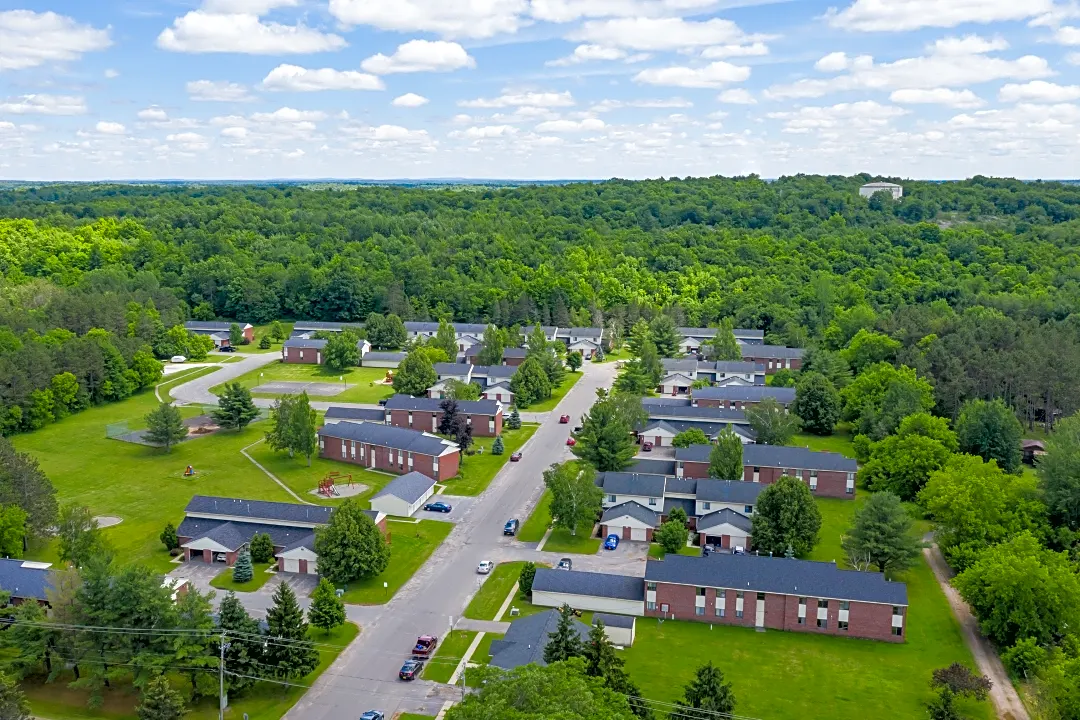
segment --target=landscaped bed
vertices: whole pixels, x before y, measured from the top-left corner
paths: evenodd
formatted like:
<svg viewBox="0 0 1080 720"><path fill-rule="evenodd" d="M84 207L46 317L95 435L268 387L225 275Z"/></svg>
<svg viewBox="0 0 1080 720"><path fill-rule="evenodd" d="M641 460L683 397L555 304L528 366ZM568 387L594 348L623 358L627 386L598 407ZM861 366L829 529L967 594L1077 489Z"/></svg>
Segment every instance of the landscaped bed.
<svg viewBox="0 0 1080 720"><path fill-rule="evenodd" d="M391 560L386 570L377 576L348 584L343 597L344 602L352 604L372 605L385 603L408 581L453 529L453 524L434 520L422 520L415 522L387 520L387 528L391 534ZM383 587L384 581L388 587Z"/></svg>
<svg viewBox="0 0 1080 720"><path fill-rule="evenodd" d="M251 580L245 583L238 583L233 581L233 568L229 567L222 571L209 582L211 586L223 591L246 592L252 592L262 587L275 574L266 571L271 567L272 563L253 563L253 576Z"/></svg>
<svg viewBox="0 0 1080 720"><path fill-rule="evenodd" d="M322 365L275 362L269 364L245 374L234 380L249 389L274 382L313 383L342 386L342 391L333 395L322 394L318 399L331 401L374 404L395 394L391 385L382 384L387 372L385 368L354 367L343 371L334 371ZM256 397L276 398L279 394L252 393ZM223 389L223 384L210 388L213 394L220 394Z"/></svg>

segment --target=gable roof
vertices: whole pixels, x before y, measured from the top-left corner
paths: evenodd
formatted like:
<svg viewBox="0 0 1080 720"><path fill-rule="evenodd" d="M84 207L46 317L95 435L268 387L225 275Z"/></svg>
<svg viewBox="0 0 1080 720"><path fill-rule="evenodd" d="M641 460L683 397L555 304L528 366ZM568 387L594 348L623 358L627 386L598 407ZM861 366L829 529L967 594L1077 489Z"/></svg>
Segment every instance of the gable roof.
<svg viewBox="0 0 1080 720"><path fill-rule="evenodd" d="M685 462L709 462L711 453L714 446L709 444L694 444L684 448L675 448L675 460Z"/></svg>
<svg viewBox="0 0 1080 720"><path fill-rule="evenodd" d="M633 628L635 624L635 617L631 616L619 615L608 613L603 613L597 612L593 614L592 624L595 626L600 620L606 627Z"/></svg>
<svg viewBox="0 0 1080 720"><path fill-rule="evenodd" d="M406 358L407 353L399 351L370 351L364 355L362 362L371 361L394 361L401 362Z"/></svg>
<svg viewBox="0 0 1080 720"><path fill-rule="evenodd" d="M635 458L633 463L623 470L623 472L640 474L650 474L674 476L676 471L674 460L665 459Z"/></svg>
<svg viewBox="0 0 1080 720"><path fill-rule="evenodd" d="M697 479L686 477L668 477L665 489L665 494L687 494L692 495L696 493Z"/></svg>
<svg viewBox="0 0 1080 720"><path fill-rule="evenodd" d="M381 408L362 408L331 406L326 411L324 417L324 421L337 420L357 420L381 423L385 421L385 411Z"/></svg>
<svg viewBox="0 0 1080 720"><path fill-rule="evenodd" d="M441 404L446 400L438 398L416 397L397 393L386 401L385 410L403 410L437 412L442 412ZM496 415L501 407L498 401L481 399L473 401L460 400L456 401L459 413L473 415Z"/></svg>
<svg viewBox="0 0 1080 720"><path fill-rule="evenodd" d="M555 334L557 338L581 337L588 338L600 338L603 333L603 329L594 327L572 327L566 328L558 327Z"/></svg>
<svg viewBox="0 0 1080 720"><path fill-rule="evenodd" d="M856 472L858 468L857 462L838 453L818 451L812 451L803 447L756 445L743 446L743 464L749 466L760 466L799 469L848 472Z"/></svg>
<svg viewBox="0 0 1080 720"><path fill-rule="evenodd" d="M507 381L498 381L500 382L493 383L483 388L482 393L489 392L495 390L499 390L512 395L514 394Z"/></svg>
<svg viewBox="0 0 1080 720"><path fill-rule="evenodd" d="M283 347L288 348L306 348L323 349L329 341L322 339L307 338L299 337L291 337L283 343Z"/></svg>
<svg viewBox="0 0 1080 720"><path fill-rule="evenodd" d="M534 663L540 666L546 666L543 656L546 646L550 640L550 634L555 632L561 615L558 610L552 609L545 612L513 620L504 636L491 644L491 665L509 670L520 666ZM587 639L589 627L574 618L572 625L579 638L583 641Z"/></svg>
<svg viewBox="0 0 1080 720"><path fill-rule="evenodd" d="M237 324L242 330L251 326L247 323L236 321L235 323L232 321L187 321L184 325L186 329L198 332L228 332L233 324Z"/></svg>
<svg viewBox="0 0 1080 720"><path fill-rule="evenodd" d="M512 359L525 358L528 351L527 348L511 348L509 347L504 349L503 354L503 359Z"/></svg>
<svg viewBox="0 0 1080 720"><path fill-rule="evenodd" d="M707 370L716 372L735 373L751 373L758 374L766 372L764 364L747 361L716 361L708 363L699 363L699 370Z"/></svg>
<svg viewBox="0 0 1080 720"><path fill-rule="evenodd" d="M646 425L640 432L644 434L660 431L668 432L673 436L677 435L679 431L664 420L650 421Z"/></svg>
<svg viewBox="0 0 1080 720"><path fill-rule="evenodd" d="M52 585L50 577L51 567L46 563L36 563L19 559L0 559L0 590L9 592L13 598L33 599L43 601L47 601L46 588Z"/></svg>
<svg viewBox="0 0 1080 720"><path fill-rule="evenodd" d="M518 366L501 365L487 366L477 365L473 367L473 377L501 378L509 379L517 372Z"/></svg>
<svg viewBox="0 0 1080 720"><path fill-rule="evenodd" d="M707 557L668 555L663 561L649 560L646 565L645 580L650 581L753 591L821 598L878 603L903 606L908 604L905 583L887 581L881 573L838 569L835 564L787 558L715 553Z"/></svg>
<svg viewBox="0 0 1080 720"><path fill-rule="evenodd" d="M549 568L537 568L533 584L533 591L583 595L640 601L644 599L644 584L641 577L592 572L558 570Z"/></svg>
<svg viewBox="0 0 1080 720"><path fill-rule="evenodd" d="M601 523L607 523L613 520L623 517L628 516L654 528L659 525L659 517L657 513L634 501L627 501L605 510L601 518Z"/></svg>
<svg viewBox="0 0 1080 720"><path fill-rule="evenodd" d="M713 528L718 527L724 524L729 524L749 534L752 530L752 520L745 515L728 508L724 508L718 511L707 514L698 519L696 526L697 532L703 532Z"/></svg>
<svg viewBox="0 0 1080 720"><path fill-rule="evenodd" d="M205 538L230 551L236 551L249 542L257 534L268 534L274 545L286 547L312 534L313 530L310 526L233 521L217 518L207 518L187 516L177 528L177 536L191 539L182 545L185 547Z"/></svg>
<svg viewBox="0 0 1080 720"><path fill-rule="evenodd" d="M715 337L718 331L718 328L682 327L676 329L686 337L691 338L698 338L702 339ZM764 331L759 329L734 328L733 333L736 338L755 339L764 339Z"/></svg>
<svg viewBox="0 0 1080 720"><path fill-rule="evenodd" d="M782 346L759 344L742 344L740 347L743 358L756 358L777 359L800 358L803 356L804 350L800 348L790 348Z"/></svg>
<svg viewBox="0 0 1080 720"><path fill-rule="evenodd" d="M675 373L694 374L698 368L698 361L692 357L690 358L665 358L661 360L662 367L665 373Z"/></svg>
<svg viewBox="0 0 1080 720"><path fill-rule="evenodd" d="M446 376L468 376L472 369L472 365L465 363L443 362L433 363L433 368L440 379Z"/></svg>
<svg viewBox="0 0 1080 720"><path fill-rule="evenodd" d="M694 400L699 400L703 399L736 402L758 402L768 397L774 398L777 402L786 405L795 402L796 388L749 385L725 385L721 386L692 389L691 394Z"/></svg>
<svg viewBox="0 0 1080 720"><path fill-rule="evenodd" d="M186 515L194 515L216 517L237 517L256 522L261 521L296 522L304 524L326 524L332 512L331 507L290 503L195 495L185 508Z"/></svg>
<svg viewBox="0 0 1080 720"><path fill-rule="evenodd" d="M604 489L605 494L628 495L633 495L649 497L662 497L664 492L666 479L664 475L641 474L625 472L609 471L597 474L597 484Z"/></svg>
<svg viewBox="0 0 1080 720"><path fill-rule="evenodd" d="M335 332L340 332L349 327L361 328L363 323L332 322L316 321L296 321L293 326L293 333L299 332L316 332L320 331Z"/></svg>
<svg viewBox="0 0 1080 720"><path fill-rule="evenodd" d="M320 436L344 439L432 456L439 456L458 451L458 446L450 441L446 441L436 436L405 428L401 428L377 423L344 420L321 427L319 431Z"/></svg>
<svg viewBox="0 0 1080 720"><path fill-rule="evenodd" d="M648 403L643 405L651 420L667 419L672 420L683 420L713 422L728 422L744 424L748 422L745 415L744 411L732 408L692 406L688 405L678 405L670 403Z"/></svg>
<svg viewBox="0 0 1080 720"><path fill-rule="evenodd" d="M401 499L411 504L425 495L435 485L435 480L417 471L412 471L406 474L396 477L392 480L370 499L373 500L388 495Z"/></svg>
<svg viewBox="0 0 1080 720"><path fill-rule="evenodd" d="M695 428L701 430L709 439L715 439L722 430L729 428L738 435L754 442L758 434L747 424L720 421L716 422L692 420L682 420L668 419L657 421L663 423L677 434L689 429Z"/></svg>
<svg viewBox="0 0 1080 720"><path fill-rule="evenodd" d="M739 481L710 479L697 480L696 494L697 500L702 501L750 505L755 504L760 494L766 486L758 483Z"/></svg>

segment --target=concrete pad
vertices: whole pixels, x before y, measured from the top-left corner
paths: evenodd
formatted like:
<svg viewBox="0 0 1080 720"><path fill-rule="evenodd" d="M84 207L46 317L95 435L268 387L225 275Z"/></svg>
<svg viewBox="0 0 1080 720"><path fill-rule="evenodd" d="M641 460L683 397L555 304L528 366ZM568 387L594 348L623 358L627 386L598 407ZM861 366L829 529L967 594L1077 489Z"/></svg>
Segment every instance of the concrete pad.
<svg viewBox="0 0 1080 720"><path fill-rule="evenodd" d="M303 391L312 396L336 396L354 386L346 383L316 382L272 381L252 388L251 392L257 394L297 394Z"/></svg>
<svg viewBox="0 0 1080 720"><path fill-rule="evenodd" d="M95 516L93 519L97 522L99 528L105 528L114 526L119 524L122 522L122 518L114 516Z"/></svg>
<svg viewBox="0 0 1080 720"><path fill-rule="evenodd" d="M368 490L370 487L362 483L354 483L351 485L347 484L335 485L336 494L331 497L336 498L344 498L356 496L361 494ZM319 493L318 487L309 491L309 494L325 498L326 496Z"/></svg>

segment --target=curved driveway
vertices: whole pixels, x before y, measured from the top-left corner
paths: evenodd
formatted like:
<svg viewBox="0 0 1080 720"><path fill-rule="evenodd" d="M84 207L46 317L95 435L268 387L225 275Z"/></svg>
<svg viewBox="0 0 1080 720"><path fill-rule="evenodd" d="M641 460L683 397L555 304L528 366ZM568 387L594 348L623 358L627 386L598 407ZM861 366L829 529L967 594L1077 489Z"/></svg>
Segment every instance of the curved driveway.
<svg viewBox="0 0 1080 720"><path fill-rule="evenodd" d="M219 398L208 391L212 387L233 380L249 372L281 359L280 354L275 352L240 355L241 360L217 366L217 370L170 389L168 394L180 404L197 404L210 405L217 404Z"/></svg>

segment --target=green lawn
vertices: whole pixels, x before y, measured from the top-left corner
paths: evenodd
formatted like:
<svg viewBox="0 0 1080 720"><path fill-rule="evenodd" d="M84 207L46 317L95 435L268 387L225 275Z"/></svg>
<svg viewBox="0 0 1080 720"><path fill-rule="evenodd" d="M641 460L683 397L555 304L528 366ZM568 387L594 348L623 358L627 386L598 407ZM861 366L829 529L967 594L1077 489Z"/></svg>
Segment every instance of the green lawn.
<svg viewBox="0 0 1080 720"><path fill-rule="evenodd" d="M367 489L355 496L365 508L369 506L368 499L393 479L394 475L369 470L360 466L312 456L312 466L308 467L306 459L298 456L290 458L286 452L275 452L268 447L265 442L261 442L247 449L248 454L277 477L299 496L310 502L322 504L336 504L342 502L343 498L327 498L321 495L311 493L328 473L334 472L341 473L343 477L337 482L341 485L346 485L350 481L343 476L350 476L353 483L365 485Z"/></svg>
<svg viewBox="0 0 1080 720"><path fill-rule="evenodd" d="M539 425L534 423L523 423L520 429L514 430L506 429L503 434L504 450L503 455L492 455L490 450L495 438L486 437L474 439L474 449L484 448L483 454L462 457L458 476L446 482L445 493L449 495L470 496L479 495L487 487L504 464L508 462L511 454L521 448L524 444L538 429Z"/></svg>
<svg viewBox="0 0 1080 720"><path fill-rule="evenodd" d="M489 574L480 589L470 602L463 615L467 618L481 620L494 620L495 616L516 582L525 563L523 562L501 563Z"/></svg>
<svg viewBox="0 0 1080 720"><path fill-rule="evenodd" d="M272 341L270 348L265 350L259 348L259 342L263 335L268 333L270 328L270 324L254 326L254 340L251 344L237 346L237 353L263 353L276 352L280 354L283 342ZM293 322L289 321L280 321L285 330L285 337L288 338L291 334L293 326Z"/></svg>
<svg viewBox="0 0 1080 720"><path fill-rule="evenodd" d="M246 592L252 592L262 587L274 574L265 571L271 566L271 563L253 563L254 574L252 579L245 583L237 583L233 581L233 568L226 568L209 582L211 586L223 591Z"/></svg>
<svg viewBox="0 0 1080 720"><path fill-rule="evenodd" d="M663 559L667 553L665 553L661 545L655 542L650 544L648 554L650 558L659 559ZM698 556L701 552L700 548L695 546L683 546L676 554L690 556Z"/></svg>
<svg viewBox="0 0 1080 720"><path fill-rule="evenodd" d="M394 716L393 720L431 720L435 716L431 716L413 713L399 713Z"/></svg>
<svg viewBox="0 0 1080 720"><path fill-rule="evenodd" d="M345 590L343 599L346 603L367 605L382 604L388 601L408 580L447 536L453 528L453 524L434 520L422 520L418 523L388 521L387 527L391 534L391 555L390 564L384 572L375 577L352 583ZM388 585L384 590L383 582Z"/></svg>
<svg viewBox="0 0 1080 720"><path fill-rule="evenodd" d="M106 438L106 425L126 420L133 429L144 425L143 417L158 404L153 392L147 391L125 401L93 408L31 433L11 438L17 450L33 454L56 488L60 503L75 502L86 506L96 515L114 515L122 518L122 523L102 531L120 558L142 562L160 573L175 568L158 536L167 521L178 525L183 517L183 510L194 494L200 494L277 501L294 501L288 494L238 452L263 436L266 424L257 422L240 432L223 432L186 441L174 447L171 452ZM170 385L214 370L211 368L196 368L159 386L162 396ZM31 558L55 562L53 546L34 547ZM195 477L183 478L184 469L190 464L197 470ZM183 411L187 416L197 411L186 407Z"/></svg>
<svg viewBox="0 0 1080 720"><path fill-rule="evenodd" d="M855 457L852 441L853 435L849 424L841 423L836 428L832 436L820 436L807 433L797 433L787 445L794 446L807 447L811 450L818 451L826 451L839 453L851 458Z"/></svg>
<svg viewBox="0 0 1080 720"><path fill-rule="evenodd" d="M551 396L543 401L522 409L522 411L533 412L543 412L553 410L565 395L582 376L581 371L573 372L567 371L566 376L563 381L558 387L553 389Z"/></svg>
<svg viewBox="0 0 1080 720"><path fill-rule="evenodd" d="M591 528L579 528L576 536L572 536L568 530L561 528L554 529L543 548L544 551L583 554L595 554L599 549L602 539L590 536ZM551 502L550 491L545 491L535 509L519 530L518 539L523 542L538 542L543 536L551 522L550 506Z"/></svg>
<svg viewBox="0 0 1080 720"><path fill-rule="evenodd" d="M539 542L545 533L551 521L550 509L551 495L549 491L545 490L539 501L531 514L521 525L517 537L521 542Z"/></svg>
<svg viewBox="0 0 1080 720"><path fill-rule="evenodd" d="M312 382L332 383L352 386L333 396L311 396L316 400L330 400L334 401L373 404L394 394L393 387L379 383L385 378L386 369L358 367L342 371L332 371L324 366L304 364L292 364L276 362L245 374L234 380L248 389L273 381ZM279 396L274 394L252 393L256 397L274 398ZM219 385L210 389L213 394L220 394L223 386Z"/></svg>
<svg viewBox="0 0 1080 720"><path fill-rule="evenodd" d="M448 636L441 638L435 654L431 661L426 664L422 674L424 679L440 683L447 683L455 670L457 665L478 633L474 631L455 630Z"/></svg>
<svg viewBox="0 0 1080 720"><path fill-rule="evenodd" d="M611 352L606 354L603 360L595 360L591 362L602 363L612 361L616 361L630 359L629 349L621 348L618 350L614 350Z"/></svg>
<svg viewBox="0 0 1080 720"><path fill-rule="evenodd" d="M137 720L136 706L139 698L127 682L113 683L119 686L105 693L105 699L101 709L91 710L86 707L87 693L68 689L66 683L70 678L52 683L27 683L23 686L34 716L43 720ZM293 706L307 689L299 687L284 688L273 683L259 683L241 695L232 697L225 717L230 720L239 720L246 713L250 720L278 720ZM298 684L309 686L328 668L344 648L354 640L360 631L356 624L348 623L327 635L320 630L309 630L309 639L325 645L319 648L320 660L316 669L310 674L298 680ZM216 696L204 700L190 709L184 720L215 720L218 716ZM187 678L174 677L176 687L186 687ZM216 679L216 672L211 671Z"/></svg>
<svg viewBox="0 0 1080 720"><path fill-rule="evenodd" d="M470 660L470 664L481 665L486 665L490 662L491 656L490 650L492 642L504 638L502 634L485 633L473 654ZM476 673L470 675L468 668L465 671L465 683L467 687L476 688L480 686Z"/></svg>

